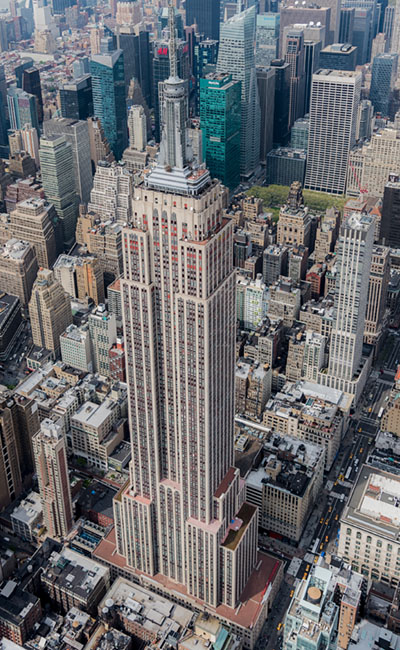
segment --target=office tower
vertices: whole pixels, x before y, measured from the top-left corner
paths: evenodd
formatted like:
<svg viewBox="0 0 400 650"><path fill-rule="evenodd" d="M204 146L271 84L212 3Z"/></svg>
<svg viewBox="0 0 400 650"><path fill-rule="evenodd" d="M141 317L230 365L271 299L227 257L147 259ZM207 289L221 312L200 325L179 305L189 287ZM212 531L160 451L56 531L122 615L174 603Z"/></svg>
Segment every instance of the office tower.
<svg viewBox="0 0 400 650"><path fill-rule="evenodd" d="M271 66L275 73L275 93L274 116L274 130L273 137L274 145L286 145L289 138L289 121L290 77L290 65L283 59L277 59L271 62Z"/></svg>
<svg viewBox="0 0 400 650"><path fill-rule="evenodd" d="M22 482L20 466L20 457L18 453L18 446L15 417L9 397L8 397L0 403L0 433L1 431L0 444L0 507L2 510L18 497L22 490Z"/></svg>
<svg viewBox="0 0 400 650"><path fill-rule="evenodd" d="M354 213L344 219L340 228L339 237L336 247L336 281L334 299L334 312L329 355L328 373L337 378L352 381L360 368L365 322L372 256L374 235L374 217Z"/></svg>
<svg viewBox="0 0 400 650"><path fill-rule="evenodd" d="M93 372L92 355L88 324L78 327L72 324L68 326L65 332L61 334L60 338L61 354L61 359L66 365L85 373L89 372Z"/></svg>
<svg viewBox="0 0 400 650"><path fill-rule="evenodd" d="M279 280L280 275L287 276L288 252L288 248L283 245L270 244L263 252L263 281L267 287L272 285Z"/></svg>
<svg viewBox="0 0 400 650"><path fill-rule="evenodd" d="M131 147L138 151L144 151L147 144L147 121L145 111L141 105L134 105L129 109L128 118L128 123L129 145Z"/></svg>
<svg viewBox="0 0 400 650"><path fill-rule="evenodd" d="M9 155L9 159L8 168L9 172L15 179L19 178L24 179L35 176L36 172L36 166L34 161L29 154L24 151L19 151Z"/></svg>
<svg viewBox="0 0 400 650"><path fill-rule="evenodd" d="M368 100L361 100L358 109L357 119L356 134L356 141L367 139L371 137L372 128L373 112L373 108L372 103Z"/></svg>
<svg viewBox="0 0 400 650"><path fill-rule="evenodd" d="M36 97L37 106L37 110L38 120L40 124L43 122L43 103L39 69L35 67L29 67L23 71L22 78L22 90Z"/></svg>
<svg viewBox="0 0 400 650"><path fill-rule="evenodd" d="M45 0L33 0L33 16L34 20L35 32L50 32L51 36L55 39L59 36L59 30L55 23L50 5L45 4Z"/></svg>
<svg viewBox="0 0 400 650"><path fill-rule="evenodd" d="M47 418L42 421L40 430L32 439L36 472L38 479L40 496L42 501L44 521L49 537L55 539L64 538L71 529L73 522L72 502L71 498L68 467L67 460L66 441L60 426L56 423Z"/></svg>
<svg viewBox="0 0 400 650"><path fill-rule="evenodd" d="M38 269L38 264L35 249L31 243L13 238L7 241L4 246L0 249L0 287L1 291L18 297L23 308L27 308L31 295L32 287L36 277Z"/></svg>
<svg viewBox="0 0 400 650"><path fill-rule="evenodd" d="M134 197L133 190L133 179L132 175L123 163L99 161L97 167L93 182L93 187L90 196L90 200L88 204L88 212L92 212L105 221L116 221L122 224L130 223L132 215L132 202Z"/></svg>
<svg viewBox="0 0 400 650"><path fill-rule="evenodd" d="M276 59L278 55L279 34L280 26L280 15L276 13L268 13L266 14L258 14L256 18L256 57L255 61L257 67L262 67L269 66L272 60Z"/></svg>
<svg viewBox="0 0 400 650"><path fill-rule="evenodd" d="M135 187L137 220L134 228L124 230L124 278L121 282L127 359L132 458L129 484L114 502L115 511L117 550L132 569L157 578L157 573L185 591L189 600L199 599L209 606L226 605L227 614L238 606L240 594L256 563L256 509L238 500L238 472L233 467L235 308L235 278L232 266L232 222L222 220L222 196L220 183L213 182L205 168L193 166L186 140L186 83L178 78L175 51L175 33L171 28L171 77L164 83L163 132L161 154L156 165L146 177L146 183ZM221 265L213 270L208 262L219 250ZM186 239L179 262L174 251L175 244ZM222 497L224 508L216 506ZM142 265L140 249L144 254Z"/></svg>
<svg viewBox="0 0 400 650"><path fill-rule="evenodd" d="M54 206L39 198L33 198L20 201L10 215L10 236L19 240L23 240L29 242L34 246L39 267L50 268L55 262L57 255L57 242L55 228L57 217Z"/></svg>
<svg viewBox="0 0 400 650"><path fill-rule="evenodd" d="M61 117L45 121L43 125L44 135L47 139L53 136L64 136L67 142L71 145L73 158L73 167L75 182L75 191L83 204L88 202L93 181L92 176L90 150L89 131L87 122L82 120L78 120Z"/></svg>
<svg viewBox="0 0 400 650"><path fill-rule="evenodd" d="M290 66L290 87L289 110L289 126L290 128L297 118L304 115L305 86L304 65L304 35L303 30L294 27L285 29L283 36L283 53L286 61Z"/></svg>
<svg viewBox="0 0 400 650"><path fill-rule="evenodd" d="M30 57L25 57L21 59L19 64L14 68L14 73L16 78L17 86L17 87L22 89L22 78L24 70L25 70L34 65L33 59Z"/></svg>
<svg viewBox="0 0 400 650"><path fill-rule="evenodd" d="M100 121L99 118L94 117L92 118L88 118L89 139L90 143L90 151L93 174L97 166L99 161L103 160L110 163L115 160L113 152L111 150Z"/></svg>
<svg viewBox="0 0 400 650"><path fill-rule="evenodd" d="M220 0L186 0L186 24L189 26L195 24L198 26L198 32L206 39L219 40L220 4Z"/></svg>
<svg viewBox="0 0 400 650"><path fill-rule="evenodd" d="M336 70L341 70L354 71L356 67L357 51L357 47L353 46L349 43L341 44L343 43L335 43L324 48L321 52L319 62L321 68Z"/></svg>
<svg viewBox="0 0 400 650"><path fill-rule="evenodd" d="M127 144L126 99L126 93L124 71L124 59L122 50L116 50L110 53L94 55L91 60L90 67L92 78L93 107L94 113L100 120L111 149L116 159L120 159Z"/></svg>
<svg viewBox="0 0 400 650"><path fill-rule="evenodd" d="M310 129L305 184L306 188L338 194L344 194L346 187L346 181L349 152L355 141L357 114L360 99L361 83L361 73L346 71L319 70L313 76L310 110Z"/></svg>
<svg viewBox="0 0 400 650"><path fill-rule="evenodd" d="M89 253L97 257L100 263L104 277L104 283L106 287L120 277L123 269L122 258L122 226L116 222L105 221L104 223L96 214L90 213L88 214L81 214L78 219L76 234L77 243L84 245Z"/></svg>
<svg viewBox="0 0 400 650"><path fill-rule="evenodd" d="M395 53L378 54L373 60L370 91L370 100L374 108L375 113L381 113L382 117L389 117L394 118L394 114L390 115L390 110L392 94L397 77L399 55Z"/></svg>
<svg viewBox="0 0 400 650"><path fill-rule="evenodd" d="M117 333L116 316L112 313L108 313L104 304L100 304L95 311L90 314L88 318L88 323L92 349L94 371L105 377L109 376L110 370L109 350L116 341Z"/></svg>
<svg viewBox="0 0 400 650"><path fill-rule="evenodd" d="M400 177L395 174L391 174L388 181L385 185L383 199L380 238L384 245L395 249L400 248Z"/></svg>
<svg viewBox="0 0 400 650"><path fill-rule="evenodd" d="M392 35L390 45L390 51L400 54L400 7L398 2L396 2L393 20Z"/></svg>
<svg viewBox="0 0 400 650"><path fill-rule="evenodd" d="M347 186L347 194L358 196L360 188L367 189L370 195L379 197L383 196L385 185L390 174L398 169L398 162L400 158L400 139L396 129L390 127L376 130L371 134L369 142L362 143L350 152L349 160Z"/></svg>
<svg viewBox="0 0 400 650"><path fill-rule="evenodd" d="M261 115L260 134L260 162L266 166L267 154L273 149L273 139L275 99L275 71L270 67L257 67L257 81Z"/></svg>
<svg viewBox="0 0 400 650"><path fill-rule="evenodd" d="M149 33L142 28L130 25L116 25L115 30L117 48L122 50L124 54L125 83L127 90L133 78L140 86L144 98L148 107L152 107L152 86L151 77L152 73L151 66L151 47L149 39Z"/></svg>
<svg viewBox="0 0 400 650"><path fill-rule="evenodd" d="M385 10L384 14L383 31L386 37L388 45L388 49L393 51L391 46L393 33L393 28L395 13L395 6L391 5L388 5Z"/></svg>
<svg viewBox="0 0 400 650"><path fill-rule="evenodd" d="M285 40L284 35L285 29L300 24L308 24L321 25L325 26L325 41L324 46L333 42L333 35L331 35L331 9L325 1L323 8L314 4L306 2L298 5L292 4L281 6L280 15L279 53L283 58L285 50Z"/></svg>
<svg viewBox="0 0 400 650"><path fill-rule="evenodd" d="M234 190L240 184L240 138L241 116L241 86L240 82L232 80L232 76L227 74L218 74L208 74L205 79L200 79L200 126L203 137L203 153L207 168L213 178L218 178L229 190Z"/></svg>
<svg viewBox="0 0 400 650"><path fill-rule="evenodd" d="M28 153L35 162L37 168L39 168L40 163L39 156L39 141L37 129L26 124L25 127L19 131L21 137L22 143L22 149Z"/></svg>
<svg viewBox="0 0 400 650"><path fill-rule="evenodd" d="M312 78L314 73L319 67L323 67L320 63L320 56L322 45L321 41L304 40L304 107L303 112L308 114L311 94Z"/></svg>
<svg viewBox="0 0 400 650"><path fill-rule="evenodd" d="M241 136L240 155L241 177L245 179L250 177L258 167L260 147L260 110L256 75L254 51L251 45L255 39L255 8L251 7L245 11L237 14L221 25L220 34L220 42L217 66L217 73L232 74L232 79L241 81L242 94L241 113Z"/></svg>
<svg viewBox="0 0 400 650"><path fill-rule="evenodd" d="M31 299L29 303L29 313L32 330L32 337L34 345L45 348L53 353L54 357L58 355L60 347L60 343L59 339L61 334L72 321L72 316L70 300L68 294L64 290L60 283L56 281L53 270L40 268L37 277L32 289Z"/></svg>
<svg viewBox="0 0 400 650"><path fill-rule="evenodd" d="M88 56L80 56L73 62L72 66L73 72L73 76L74 80L78 80L90 73L90 60Z"/></svg>
<svg viewBox="0 0 400 650"><path fill-rule="evenodd" d="M308 114L307 116L298 119L294 124L291 131L291 135L290 146L295 149L300 149L306 151L308 146L309 128L310 122Z"/></svg>
<svg viewBox="0 0 400 650"><path fill-rule="evenodd" d="M103 274L100 262L96 257L92 257L86 254L85 256L77 256L62 254L58 258L53 268L55 278L62 286L71 298L86 301L89 299L97 305L104 302L104 285Z"/></svg>
<svg viewBox="0 0 400 650"><path fill-rule="evenodd" d="M373 61L376 56L380 54L384 54L387 50L387 41L386 37L384 33L378 33L372 42L371 55L371 61Z"/></svg>
<svg viewBox="0 0 400 650"><path fill-rule="evenodd" d="M378 347L380 341L385 330L385 314L387 307L387 291L390 278L390 249L386 247L374 245L373 249L368 292L368 296L365 319L364 340L367 343Z"/></svg>
<svg viewBox="0 0 400 650"><path fill-rule="evenodd" d="M90 73L63 84L59 91L61 117L79 120L85 120L93 115L92 83Z"/></svg>
<svg viewBox="0 0 400 650"><path fill-rule="evenodd" d="M160 91L162 94L162 86L161 82L165 81L168 77L170 73L170 59L168 41L159 41L153 44L152 75L152 105L154 110L155 132L155 138L159 143L161 132L160 97ZM177 47L178 74L181 79L188 80L190 71L189 67L188 44L179 40Z"/></svg>
<svg viewBox="0 0 400 650"><path fill-rule="evenodd" d="M365 8L360 8L356 7L354 16L352 46L353 45L357 47L357 65L363 65L369 61L370 61L370 56L372 44L372 29L373 13L371 7Z"/></svg>
<svg viewBox="0 0 400 650"><path fill-rule="evenodd" d="M36 97L14 86L13 86L8 89L8 94L7 98L10 127L13 129L22 129L26 124L39 130L39 123L38 118Z"/></svg>
<svg viewBox="0 0 400 650"><path fill-rule="evenodd" d="M75 230L78 207L78 198L75 190L76 186L73 154L72 147L64 135L53 135L41 138L39 152L43 187L45 192L46 199L51 202L54 206L62 226L63 245L67 250L72 244L75 237Z"/></svg>
<svg viewBox="0 0 400 650"><path fill-rule="evenodd" d="M139 24L142 18L142 14L140 4L134 0L126 0L122 1L117 1L116 15L115 17L117 25L131 25L133 26Z"/></svg>
<svg viewBox="0 0 400 650"><path fill-rule="evenodd" d="M340 23L339 36L338 43L353 43L353 35L355 12L355 7L341 7L340 14Z"/></svg>
<svg viewBox="0 0 400 650"><path fill-rule="evenodd" d="M92 56L100 54L100 46L101 40L104 35L104 25L100 25L96 27L91 27L90 32L90 51Z"/></svg>
<svg viewBox="0 0 400 650"><path fill-rule="evenodd" d="M299 149L288 147L279 147L271 150L267 155L266 168L266 180L267 184L273 184L289 186L294 182L299 181L303 185L306 166L306 151L303 149Z"/></svg>

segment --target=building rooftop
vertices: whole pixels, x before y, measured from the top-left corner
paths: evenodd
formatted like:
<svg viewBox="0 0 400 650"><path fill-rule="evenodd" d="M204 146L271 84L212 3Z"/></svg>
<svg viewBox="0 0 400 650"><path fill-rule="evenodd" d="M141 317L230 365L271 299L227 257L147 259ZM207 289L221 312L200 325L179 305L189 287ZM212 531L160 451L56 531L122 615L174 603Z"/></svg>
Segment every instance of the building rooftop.
<svg viewBox="0 0 400 650"><path fill-rule="evenodd" d="M19 261L23 259L27 251L31 248L31 244L28 242L14 238L9 240L8 240L4 246L1 250L0 254L3 259L10 259L14 261Z"/></svg>
<svg viewBox="0 0 400 650"><path fill-rule="evenodd" d="M346 506L342 519L342 523L346 523L374 533L388 540L400 542L400 477L368 465L362 465L357 480Z"/></svg>
<svg viewBox="0 0 400 650"><path fill-rule="evenodd" d="M104 608L119 611L121 616L131 622L136 622L142 626L149 632L166 639L171 635L177 637L193 622L195 615L192 611L180 605L174 603L160 595L148 590L144 587L120 577L113 584L99 605L99 612L104 612Z"/></svg>
<svg viewBox="0 0 400 650"><path fill-rule="evenodd" d="M384 648L387 650L400 650L400 636L389 630L374 624L364 619L354 628L348 650L365 650L365 648Z"/></svg>
<svg viewBox="0 0 400 650"><path fill-rule="evenodd" d="M38 604L38 598L29 592L20 588L14 580L9 580L3 584L0 591L0 618L7 621L16 626L19 626L24 619L29 615L30 610Z"/></svg>
<svg viewBox="0 0 400 650"><path fill-rule="evenodd" d="M0 294L0 330L4 326L17 305L19 304L19 299L15 296L3 293L4 294Z"/></svg>
<svg viewBox="0 0 400 650"><path fill-rule="evenodd" d="M257 510L255 506L245 502L242 505L236 517L229 524L227 533L224 540L222 542L222 546L230 550L234 551L237 547L242 539L251 520Z"/></svg>
<svg viewBox="0 0 400 650"><path fill-rule="evenodd" d="M117 488L94 481L80 494L77 503L77 508L82 512L88 513L91 511L107 516L113 519L113 499L117 493Z"/></svg>
<svg viewBox="0 0 400 650"><path fill-rule="evenodd" d="M96 428L100 427L108 417L112 414L113 404L111 400L107 399L100 404L89 401L84 402L80 408L76 412L73 416L72 421L73 423Z"/></svg>
<svg viewBox="0 0 400 650"><path fill-rule="evenodd" d="M349 43L335 43L330 45L329 45L322 49L320 53L338 53L350 55L358 48Z"/></svg>
<svg viewBox="0 0 400 650"><path fill-rule="evenodd" d="M28 526L32 524L43 511L40 495L38 493L31 491L26 498L22 500L19 504L13 511L11 516L28 525Z"/></svg>
<svg viewBox="0 0 400 650"><path fill-rule="evenodd" d="M54 551L50 556L48 564L43 574L43 579L57 585L61 589L67 590L79 598L87 598L94 590L100 581L108 579L109 570L96 562L81 554L64 547L60 553Z"/></svg>

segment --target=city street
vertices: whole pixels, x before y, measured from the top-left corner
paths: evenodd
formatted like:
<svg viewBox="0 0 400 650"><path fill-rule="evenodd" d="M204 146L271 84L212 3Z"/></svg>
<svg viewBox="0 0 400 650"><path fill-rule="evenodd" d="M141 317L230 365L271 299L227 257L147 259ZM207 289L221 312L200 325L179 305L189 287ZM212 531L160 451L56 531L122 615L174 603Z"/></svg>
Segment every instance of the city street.
<svg viewBox="0 0 400 650"><path fill-rule="evenodd" d="M309 520L299 544L295 546L265 536L260 536L260 547L269 552L280 553L280 558L287 558L285 578L270 616L265 624L256 650L280 650L283 629L278 627L283 620L292 595L299 580L306 579L313 563L317 561L318 555L328 553L335 554L337 548L341 514L362 465L366 462L370 452L373 448L375 437L379 429L379 416L393 385L394 378L400 356L400 334L389 334L390 338L386 345L388 351L383 362L378 359L365 388L362 399L353 415L349 420L346 433L343 439L338 456L325 480L324 491ZM295 575L288 574L289 561L294 558Z"/></svg>

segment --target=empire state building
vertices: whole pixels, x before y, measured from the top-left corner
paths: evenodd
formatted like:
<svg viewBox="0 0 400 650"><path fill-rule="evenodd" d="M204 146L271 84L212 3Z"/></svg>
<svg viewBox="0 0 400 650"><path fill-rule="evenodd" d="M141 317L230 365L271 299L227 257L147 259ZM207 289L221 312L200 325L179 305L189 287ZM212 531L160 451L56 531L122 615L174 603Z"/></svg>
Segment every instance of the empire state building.
<svg viewBox="0 0 400 650"><path fill-rule="evenodd" d="M235 286L235 277L232 262L232 223L223 216L224 188L193 160L187 137L187 85L177 76L174 13L170 7L170 77L163 83L162 142L157 163L148 173L144 182L135 188L133 227L123 230L124 276L121 287L127 360L127 375L132 458L129 482L114 501L116 551L136 574L156 577L210 607L236 608L248 579L261 563L257 557L257 508L245 503L238 470L234 468Z"/></svg>

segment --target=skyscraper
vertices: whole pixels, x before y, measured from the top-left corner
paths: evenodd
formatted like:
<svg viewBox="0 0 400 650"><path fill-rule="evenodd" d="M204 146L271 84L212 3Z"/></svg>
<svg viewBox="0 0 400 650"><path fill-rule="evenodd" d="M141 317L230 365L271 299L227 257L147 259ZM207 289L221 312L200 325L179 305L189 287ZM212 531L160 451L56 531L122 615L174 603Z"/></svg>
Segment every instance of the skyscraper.
<svg viewBox="0 0 400 650"><path fill-rule="evenodd" d="M26 92L36 97L38 119L39 123L43 123L43 103L39 69L35 67L29 67L23 71L22 76L22 89Z"/></svg>
<svg viewBox="0 0 400 650"><path fill-rule="evenodd" d="M189 26L197 23L199 33L206 38L218 40L219 39L220 5L220 0L186 0L186 24Z"/></svg>
<svg viewBox="0 0 400 650"><path fill-rule="evenodd" d="M380 235L382 243L392 248L400 248L400 177L396 174L391 174L387 183L384 189L382 212L381 230Z"/></svg>
<svg viewBox="0 0 400 650"><path fill-rule="evenodd" d="M355 7L342 7L340 11L340 23L339 36L338 43L353 43L353 35L355 12Z"/></svg>
<svg viewBox="0 0 400 650"><path fill-rule="evenodd" d="M66 83L61 86L59 91L60 103L60 109L62 117L79 120L84 120L93 115L92 83L90 74L86 74L82 76Z"/></svg>
<svg viewBox="0 0 400 650"><path fill-rule="evenodd" d="M76 221L78 210L78 199L75 189L75 178L72 147L64 135L53 135L41 138L39 153L43 186L47 200L53 203L62 226L64 248L68 249L74 241Z"/></svg>
<svg viewBox="0 0 400 650"><path fill-rule="evenodd" d="M44 522L50 538L62 538L66 536L72 527L73 522L72 503L70 489L66 449L66 441L60 426L47 418L42 421L40 430L34 436L32 440L36 470L43 509Z"/></svg>
<svg viewBox="0 0 400 650"><path fill-rule="evenodd" d="M350 381L355 378L356 372L360 369L368 294L374 235L374 218L369 216L355 213L345 218L341 226L337 245L336 268L337 273L335 290L333 323L329 353L329 360L328 373L336 378Z"/></svg>
<svg viewBox="0 0 400 650"><path fill-rule="evenodd" d="M304 65L304 33L301 28L291 27L284 30L282 47L285 60L290 66L290 85L289 126L292 126L296 119L304 115L305 84Z"/></svg>
<svg viewBox="0 0 400 650"><path fill-rule="evenodd" d="M12 129L22 129L26 124L39 130L39 125L37 107L37 101L35 96L22 90L22 89L13 86L8 89L8 95L7 97L10 125Z"/></svg>
<svg viewBox="0 0 400 650"><path fill-rule="evenodd" d="M56 228L57 216L53 205L47 203L44 199L33 198L18 202L16 207L10 214L10 236L19 240L24 240L31 243L34 246L39 266L49 268L54 264L57 256L57 245Z"/></svg>
<svg viewBox="0 0 400 650"><path fill-rule="evenodd" d="M55 278L53 271L46 269L39 269L37 277L32 289L31 299L29 303L29 313L32 329L33 344L51 351L56 358L60 349L60 335L72 321L72 316L70 298L61 285Z"/></svg>
<svg viewBox="0 0 400 650"><path fill-rule="evenodd" d="M200 125L203 135L203 152L207 167L213 177L217 178L232 191L240 184L240 136L241 114L241 87L240 82L232 80L231 75L224 75L210 74L204 79L200 79Z"/></svg>
<svg viewBox="0 0 400 650"><path fill-rule="evenodd" d="M137 26L127 25L116 25L115 29L117 48L121 49L124 53L125 84L127 91L133 77L139 84L145 100L148 106L152 107L151 60L149 34L146 30Z"/></svg>
<svg viewBox="0 0 400 650"><path fill-rule="evenodd" d="M289 111L290 89L290 65L283 59L276 59L271 62L271 66L275 73L275 92L274 115L274 124L273 139L274 145L286 145L289 138Z"/></svg>
<svg viewBox="0 0 400 650"><path fill-rule="evenodd" d="M350 71L319 70L313 76L310 106L310 127L308 153L306 170L305 187L310 189L338 194L344 194L346 187L346 181L349 152L354 143L355 139L357 116L361 87L361 73Z"/></svg>
<svg viewBox="0 0 400 650"><path fill-rule="evenodd" d="M237 14L221 25L220 36L220 43L217 66L217 74L231 74L233 79L241 81L242 93L241 120L241 138L240 155L241 175L244 179L249 178L256 169L259 163L260 139L260 109L256 75L254 49L255 31L255 6Z"/></svg>
<svg viewBox="0 0 400 650"><path fill-rule="evenodd" d="M272 60L276 59L278 55L279 32L280 26L280 15L276 13L269 13L265 14L257 14L256 31L256 66L266 67L270 65Z"/></svg>
<svg viewBox="0 0 400 650"><path fill-rule="evenodd" d="M127 143L126 96L124 64L124 56L122 50L115 50L110 53L92 55L90 66L92 77L93 109L95 114L100 120L106 137L117 160L121 158Z"/></svg>
<svg viewBox="0 0 400 650"><path fill-rule="evenodd" d="M260 137L260 161L265 166L268 152L273 148L273 139L275 100L275 70L268 66L266 67L257 67L257 80L261 114Z"/></svg>
<svg viewBox="0 0 400 650"><path fill-rule="evenodd" d="M138 151L144 151L147 144L147 121L145 111L141 105L133 105L129 110L128 119L129 146L136 149Z"/></svg>
<svg viewBox="0 0 400 650"><path fill-rule="evenodd" d="M308 113L311 95L312 79L314 72L320 67L320 56L322 44L320 40L315 41L311 40L305 40L304 43L304 107L303 112L304 114ZM303 115L299 116L303 118Z"/></svg>
<svg viewBox="0 0 400 650"><path fill-rule="evenodd" d="M45 121L43 125L44 133L45 137L63 135L71 145L73 157L73 163L76 193L80 198L81 202L86 203L88 202L93 182L92 175L90 151L89 131L87 121L64 118L62 117Z"/></svg>
<svg viewBox="0 0 400 650"><path fill-rule="evenodd" d="M129 568L157 578L157 574L179 588L189 599L197 598L213 608L222 603L229 612L238 605L240 595L256 563L257 511L239 497L239 475L233 464L235 321L235 277L232 265L232 223L222 217L222 185L212 180L206 168L195 166L187 141L186 83L178 77L175 50L175 32L171 29L171 75L164 83L163 134L159 159L142 184L135 188L136 222L132 228L124 230L124 278L121 282L124 327L126 335L128 397L132 455L129 484L114 501L117 545L117 552L125 558ZM216 267L210 261L216 256L220 261Z"/></svg>
<svg viewBox="0 0 400 650"><path fill-rule="evenodd" d="M370 93L370 99L374 107L376 113L381 113L383 117L389 117L394 118L394 115L390 115L390 108L393 90L397 77L399 55L396 53L386 53L375 56L373 60Z"/></svg>

